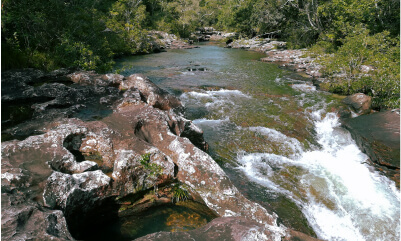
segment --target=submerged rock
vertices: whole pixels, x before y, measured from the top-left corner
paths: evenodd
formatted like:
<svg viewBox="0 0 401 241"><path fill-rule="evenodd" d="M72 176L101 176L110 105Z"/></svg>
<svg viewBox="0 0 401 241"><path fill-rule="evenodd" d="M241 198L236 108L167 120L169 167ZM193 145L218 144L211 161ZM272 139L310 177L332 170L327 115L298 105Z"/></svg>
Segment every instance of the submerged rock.
<svg viewBox="0 0 401 241"><path fill-rule="evenodd" d="M163 241L173 241L180 240L184 241L195 240L230 240L234 241L247 240L256 240L260 241L269 240L265 233L267 228L262 224L247 219L242 217L224 217L215 219L208 224L200 228L191 231L185 232L160 232L151 234L141 238L135 239L138 241Z"/></svg>

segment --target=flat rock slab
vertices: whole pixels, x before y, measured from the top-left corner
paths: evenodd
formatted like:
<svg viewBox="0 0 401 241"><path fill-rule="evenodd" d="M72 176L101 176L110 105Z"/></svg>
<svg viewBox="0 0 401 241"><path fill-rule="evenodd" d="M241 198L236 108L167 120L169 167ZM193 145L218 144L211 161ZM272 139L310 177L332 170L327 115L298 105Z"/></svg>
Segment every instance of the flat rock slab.
<svg viewBox="0 0 401 241"><path fill-rule="evenodd" d="M397 182L397 186L399 187L400 150L400 118L399 111L386 111L382 112L378 112L368 115L364 115L354 118L343 120L342 125L351 132L351 134L363 152L367 154L373 162L383 167L387 173L394 173L389 175Z"/></svg>

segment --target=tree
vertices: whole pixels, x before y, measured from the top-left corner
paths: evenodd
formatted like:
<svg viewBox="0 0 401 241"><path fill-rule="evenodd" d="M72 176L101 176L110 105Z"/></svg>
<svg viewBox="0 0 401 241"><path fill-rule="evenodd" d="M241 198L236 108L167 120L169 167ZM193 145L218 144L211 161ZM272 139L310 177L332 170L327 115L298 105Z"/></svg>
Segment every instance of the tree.
<svg viewBox="0 0 401 241"><path fill-rule="evenodd" d="M148 52L150 48L149 40L147 37L147 31L143 29L143 27L146 17L146 6L142 4L142 0L118 0L113 4L109 13L109 18L107 18L106 24L107 28L117 34L123 42L121 42L125 45L122 49L123 52L133 54L140 52Z"/></svg>

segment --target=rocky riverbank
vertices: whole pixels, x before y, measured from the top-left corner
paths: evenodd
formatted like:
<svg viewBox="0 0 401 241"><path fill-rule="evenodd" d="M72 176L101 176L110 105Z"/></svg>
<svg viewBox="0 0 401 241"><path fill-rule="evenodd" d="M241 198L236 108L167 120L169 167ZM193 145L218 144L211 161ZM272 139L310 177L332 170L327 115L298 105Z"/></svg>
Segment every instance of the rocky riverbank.
<svg viewBox="0 0 401 241"><path fill-rule="evenodd" d="M187 210L184 223L192 223L191 229L200 227L199 231L192 231L190 237L208 235L213 238L215 232L231 233L232 240L242 240L247 237L255 237L259 240L315 240L277 224L277 216L268 212L261 206L246 199L231 182L225 173L205 151L208 147L199 128L182 116L183 109L180 100L155 85L144 76L135 74L128 77L114 74L99 75L93 72L73 72L64 69L45 74L35 69L2 72L2 183L2 238L6 240L105 240L110 236L117 240L128 240L136 238L137 232L126 228L132 217L156 207L183 205ZM210 230L203 224L217 217L226 218L216 222L221 223ZM200 217L205 221L193 224L192 220ZM235 234L231 231L240 226L242 231ZM158 240L153 236L148 236L145 240ZM162 234L172 237L177 234Z"/></svg>
<svg viewBox="0 0 401 241"><path fill-rule="evenodd" d="M305 73L304 76L308 76L316 80L323 81L321 72L320 71L322 66L316 63L315 58L309 57L306 49L299 49L295 50L286 49L286 42L281 41L277 41L269 38L260 38L256 37L251 39L245 40L244 39L236 40L228 44L227 47L232 48L248 49L251 50L265 53L267 57L261 59L262 62L269 62L276 63L283 67L291 69L299 73Z"/></svg>
<svg viewBox="0 0 401 241"><path fill-rule="evenodd" d="M191 44L187 41L185 41L179 38L175 35L160 31L151 31L150 30L149 35L153 40L151 43L152 47L152 52L155 53L164 51L167 49L188 49L194 48L198 47Z"/></svg>

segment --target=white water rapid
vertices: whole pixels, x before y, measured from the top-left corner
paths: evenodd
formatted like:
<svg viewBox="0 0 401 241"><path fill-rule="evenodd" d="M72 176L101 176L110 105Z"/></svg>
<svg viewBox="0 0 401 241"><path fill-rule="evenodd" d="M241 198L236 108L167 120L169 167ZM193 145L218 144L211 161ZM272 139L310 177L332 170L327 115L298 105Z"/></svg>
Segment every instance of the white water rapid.
<svg viewBox="0 0 401 241"><path fill-rule="evenodd" d="M391 241L400 240L400 194L392 181L376 172L366 162L367 156L360 151L348 132L339 127L339 121L334 113L329 113L324 116L320 111L312 112L318 141L321 146L318 150L302 151L299 144L294 143L295 139L286 137L273 130L258 130L253 127L253 131L258 131L262 134L271 135L271 138L279 138L288 145L298 149L297 154L290 157L286 157L267 153L254 153L250 154L240 153L237 158L241 169L249 179L277 192L284 194L295 202L301 209L319 238L326 240L343 240L356 241L363 240L370 241L374 240Z"/></svg>

